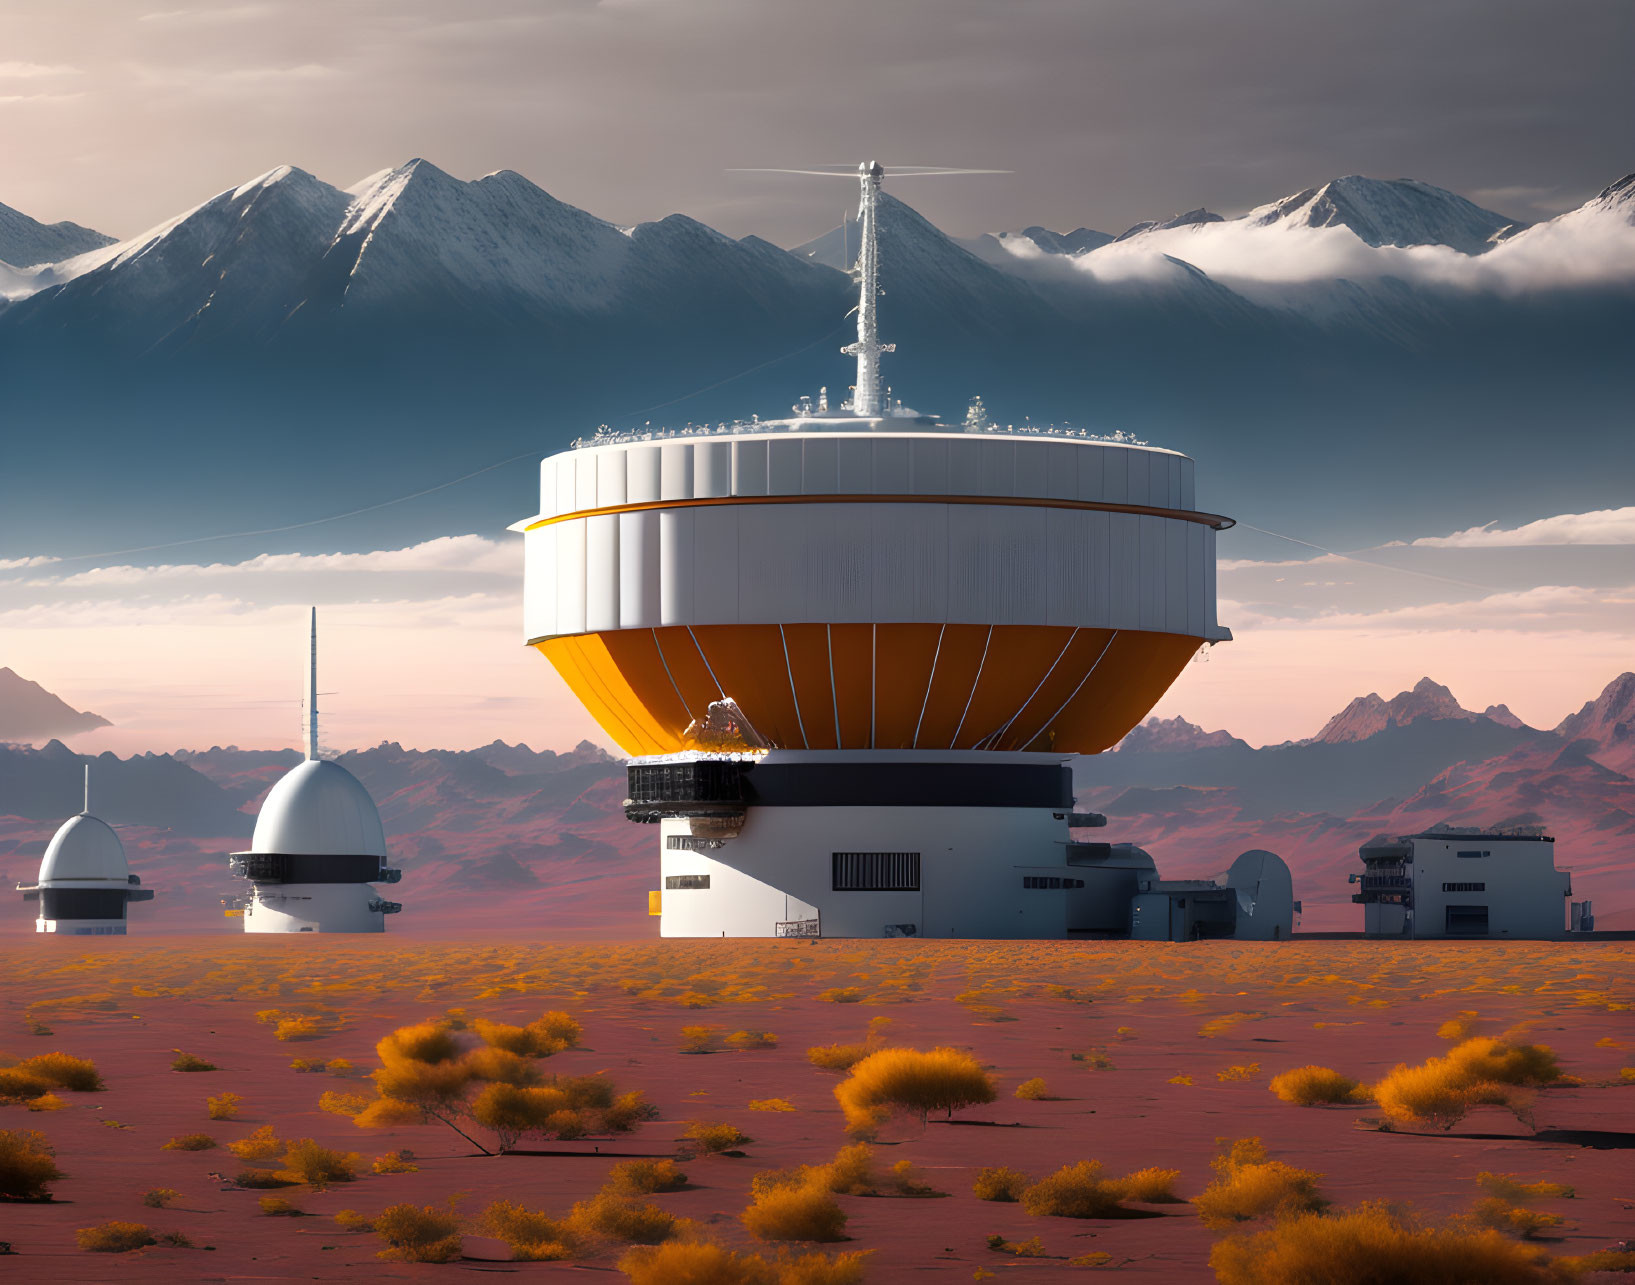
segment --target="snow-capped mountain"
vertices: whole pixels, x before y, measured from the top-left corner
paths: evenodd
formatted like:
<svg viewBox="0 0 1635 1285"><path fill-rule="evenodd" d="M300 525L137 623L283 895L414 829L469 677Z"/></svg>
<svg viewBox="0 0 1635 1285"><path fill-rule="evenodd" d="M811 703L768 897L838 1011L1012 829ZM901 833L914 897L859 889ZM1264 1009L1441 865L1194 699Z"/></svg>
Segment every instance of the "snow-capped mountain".
<svg viewBox="0 0 1635 1285"><path fill-rule="evenodd" d="M1224 222L1224 217L1200 207L1163 220L1139 222L1112 240L1119 242L1127 241L1147 233Z"/></svg>
<svg viewBox="0 0 1635 1285"><path fill-rule="evenodd" d="M0 202L0 261L15 268L26 268L47 263L54 263L113 243L115 238L68 221L45 225Z"/></svg>
<svg viewBox="0 0 1635 1285"><path fill-rule="evenodd" d="M1412 179L1379 180L1352 174L1250 211L1243 219L1252 227L1268 227L1283 223L1306 227L1346 227L1367 245L1400 247L1442 245L1470 255L1480 254L1529 225L1481 207L1449 191Z"/></svg>

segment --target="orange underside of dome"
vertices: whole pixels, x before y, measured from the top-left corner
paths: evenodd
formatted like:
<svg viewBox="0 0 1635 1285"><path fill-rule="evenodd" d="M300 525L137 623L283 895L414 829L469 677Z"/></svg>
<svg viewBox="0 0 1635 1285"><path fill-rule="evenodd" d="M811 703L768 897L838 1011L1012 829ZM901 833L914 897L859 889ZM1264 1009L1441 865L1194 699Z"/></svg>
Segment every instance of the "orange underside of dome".
<svg viewBox="0 0 1635 1285"><path fill-rule="evenodd" d="M551 638L535 643L609 735L629 755L652 755L693 748L686 732L715 702L729 697L768 746L789 749L985 749L1095 753L1112 747L1147 714L1202 643L1197 637L1157 632L1043 626L954 624L797 624L685 626L607 631Z"/></svg>

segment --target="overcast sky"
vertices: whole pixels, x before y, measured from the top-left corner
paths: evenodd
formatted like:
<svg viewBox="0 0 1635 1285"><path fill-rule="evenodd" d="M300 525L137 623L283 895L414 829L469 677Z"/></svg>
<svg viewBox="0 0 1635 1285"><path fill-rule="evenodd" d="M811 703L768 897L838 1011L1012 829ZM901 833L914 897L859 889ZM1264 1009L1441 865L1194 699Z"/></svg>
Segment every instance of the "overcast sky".
<svg viewBox="0 0 1635 1285"><path fill-rule="evenodd" d="M852 193L817 179L726 174L732 166L812 166L876 157L886 164L1007 168L1015 176L923 179L897 191L957 235L1037 223L1110 229L1201 205L1230 214L1338 175L1411 176L1451 188L1513 216L1538 219L1578 203L1635 165L1635 6L1627 0L608 0L213 0L6 0L0 15L0 200L43 220L71 219L126 237L273 165L293 163L341 186L419 155L464 178L515 168L562 198L622 223L684 211L730 233L796 243L833 225Z"/></svg>

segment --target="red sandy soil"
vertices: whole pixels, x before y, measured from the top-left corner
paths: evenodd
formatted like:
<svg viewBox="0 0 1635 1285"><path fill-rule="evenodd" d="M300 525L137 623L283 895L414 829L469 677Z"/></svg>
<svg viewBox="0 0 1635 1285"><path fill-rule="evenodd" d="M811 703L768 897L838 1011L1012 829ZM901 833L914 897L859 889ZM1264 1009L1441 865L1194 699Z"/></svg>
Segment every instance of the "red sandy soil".
<svg viewBox="0 0 1635 1285"><path fill-rule="evenodd" d="M1120 1279L1161 1282L1213 1279L1205 1261L1218 1234L1202 1228L1190 1204L1147 1207L1151 1217L1112 1221L1029 1217L1019 1205L978 1202L970 1188L977 1167L1005 1164L1039 1175L1093 1157L1115 1174L1150 1165L1179 1168L1183 1196L1203 1189L1217 1138L1259 1135L1273 1157L1324 1173L1323 1191L1339 1205L1390 1198L1437 1219L1469 1209L1481 1169L1572 1184L1578 1198L1545 1205L1571 1220L1551 1253L1588 1253L1632 1233L1635 1192L1627 1151L1535 1138L1507 1112L1481 1107L1448 1135L1384 1133L1357 1127L1371 1107L1302 1109L1281 1103L1265 1087L1272 1073L1313 1062L1365 1079L1446 1050L1436 1028L1457 1011L1476 1010L1491 1034L1528 1022L1524 1038L1549 1044L1584 1085L1539 1094L1537 1129L1635 1134L1635 1087L1608 1086L1635 1057L1635 947L1627 944L1146 943L632 943L597 946L413 943L388 939L166 939L134 937L101 941L42 940L0 947L0 1048L14 1058L54 1049L94 1058L109 1086L50 1114L0 1106L0 1128L43 1130L66 1174L49 1204L0 1203L0 1235L18 1254L0 1261L0 1275L17 1282L434 1278L477 1269L556 1279L595 1269L607 1280L617 1249L575 1264L509 1263L501 1243L468 1235L465 1262L441 1266L380 1262L374 1236L339 1230L334 1213L456 1198L467 1216L502 1196L557 1215L601 1186L615 1153L676 1155L686 1120L729 1120L753 1137L745 1156L684 1159L690 1189L654 1198L733 1246L751 1243L737 1220L756 1170L827 1161L846 1140L832 1090L840 1077L807 1064L810 1044L861 1040L870 1018L888 1016L890 1044L967 1046L995 1073L1000 1099L942 1122L893 1121L877 1146L881 1167L909 1158L946 1199L844 1198L852 1249L872 1250L868 1280L970 1280L978 1267L1027 1282L1077 1275L1068 1257L1107 1251ZM520 1021L563 1008L583 1022L585 1047L550 1059L550 1072L606 1072L620 1088L641 1088L663 1113L629 1137L536 1145L605 1155L483 1157L441 1124L369 1132L315 1107L322 1090L367 1091L368 1081L292 1071L291 1058L350 1058L361 1073L377 1064L372 1045L395 1025L442 1016L452 1005L495 1020ZM256 1192L224 1182L244 1166L226 1151L163 1152L168 1137L201 1130L229 1142L262 1125L363 1154L363 1177L321 1192L286 1190L309 1217L263 1217ZM110 1218L184 1232L197 1247L96 1256L76 1249L73 1231ZM255 1011L319 1000L344 1015L344 1029L315 1040L281 1044ZM679 1052L682 1025L773 1031L777 1049L692 1055ZM987 1235L1042 1239L1052 1258L1018 1260L986 1249ZM414 1151L418 1173L374 1176L367 1161L399 1147ZM246 1099L239 1121L208 1121L203 1099L230 1089ZM177 1048L218 1063L217 1072L181 1074L168 1069ZM1016 1101L1016 1084L1042 1075L1059 1101ZM183 1193L171 1209L144 1208L141 1193L162 1186ZM864 1002L838 1005L815 997L829 986L859 986ZM677 1001L686 990L723 993L725 1001L694 1010ZM747 1102L779 1096L796 1105L793 1113L750 1112ZM1224 1014L1252 1014L1209 1038L1199 1028ZM1259 1065L1251 1081L1220 1082L1219 1069ZM1102 1071L1069 1055L1095 1048L1114 1063Z"/></svg>

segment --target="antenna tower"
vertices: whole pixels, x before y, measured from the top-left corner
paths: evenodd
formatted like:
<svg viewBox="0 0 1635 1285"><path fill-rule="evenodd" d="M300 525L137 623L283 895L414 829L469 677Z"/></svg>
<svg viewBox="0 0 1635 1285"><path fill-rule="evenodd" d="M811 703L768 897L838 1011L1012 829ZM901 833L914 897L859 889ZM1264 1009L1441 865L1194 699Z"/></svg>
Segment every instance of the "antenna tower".
<svg viewBox="0 0 1635 1285"><path fill-rule="evenodd" d="M842 353L856 356L857 370L852 405L853 413L861 417L874 417L882 412L879 355L895 351L895 344L880 344L878 334L878 266L877 211L884 170L876 161L869 161L859 166L858 173L861 191L858 219L860 242L857 266L859 293L857 342L842 348Z"/></svg>
<svg viewBox="0 0 1635 1285"><path fill-rule="evenodd" d="M317 647L316 607L311 608L310 643L305 725L306 757L310 760L318 758Z"/></svg>

